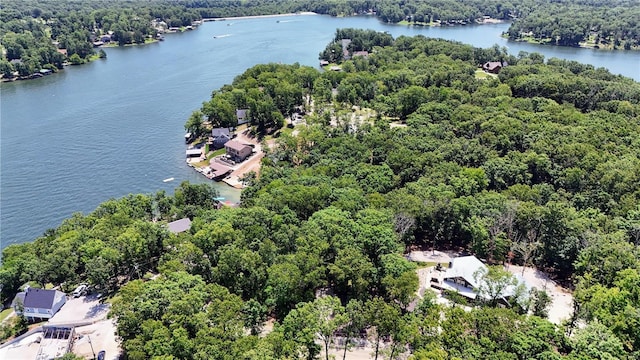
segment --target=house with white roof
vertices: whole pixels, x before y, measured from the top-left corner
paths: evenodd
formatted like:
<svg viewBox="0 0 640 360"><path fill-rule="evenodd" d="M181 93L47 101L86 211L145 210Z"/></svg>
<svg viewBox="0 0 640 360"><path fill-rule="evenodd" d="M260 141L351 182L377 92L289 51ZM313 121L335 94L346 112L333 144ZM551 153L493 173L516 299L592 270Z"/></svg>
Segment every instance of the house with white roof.
<svg viewBox="0 0 640 360"><path fill-rule="evenodd" d="M439 282L438 287L447 290L454 291L471 300L475 300L479 295L479 289L488 287L484 276L489 270L488 266L474 256L464 256L452 259L447 268L438 280ZM516 280L516 285L507 285L500 293L500 301L507 305L509 299L518 293L519 287L524 286L523 292L522 296L528 296L530 287L520 275L513 275ZM486 295L480 295L486 298Z"/></svg>

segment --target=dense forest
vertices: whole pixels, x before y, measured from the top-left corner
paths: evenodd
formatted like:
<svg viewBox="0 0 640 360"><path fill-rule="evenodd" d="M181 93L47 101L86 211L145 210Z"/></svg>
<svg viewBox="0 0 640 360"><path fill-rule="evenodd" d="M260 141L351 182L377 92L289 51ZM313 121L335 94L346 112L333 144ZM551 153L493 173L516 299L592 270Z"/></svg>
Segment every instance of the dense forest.
<svg viewBox="0 0 640 360"><path fill-rule="evenodd" d="M28 281L41 285L61 283L66 290L85 280L110 295L119 338L128 359L271 359L324 358L328 347L368 338L374 358L453 359L637 359L640 351L640 83L587 65L523 53L514 56L497 47L487 49L419 36L393 38L371 31L340 29L325 54L348 35L347 59L334 59L342 71L321 71L300 65L264 64L249 69L230 84L216 90L189 121L208 121L234 125L228 109L248 107L251 129L270 143L259 176L248 176L240 207L220 207L215 190L207 185L181 184L173 194L132 195L103 203L93 213L75 215L33 242L5 248L0 275L3 302L10 301L20 285ZM409 248L463 250L496 265L511 263L534 266L574 289L575 313L559 326L544 320L545 308L535 303L503 308L484 302L471 309L440 305L429 291L417 300L417 264L402 257ZM478 74L481 63L502 60L510 63L496 76ZM193 220L190 231L171 234L164 224L185 217ZM305 112L306 125L284 126L293 110ZM266 319L276 320L272 329L265 331ZM368 56L351 56L364 48Z"/></svg>
<svg viewBox="0 0 640 360"><path fill-rule="evenodd" d="M551 2L535 8L525 16L516 19L510 27L507 34L510 39L521 40L519 39L532 40L542 43L569 46L583 45L608 49L638 49L640 45L640 4L636 1L621 0L608 2L587 0L588 1L574 1Z"/></svg>
<svg viewBox="0 0 640 360"><path fill-rule="evenodd" d="M568 46L577 46L582 43L593 47L636 49L640 44L640 7L636 1L618 0L605 2L592 0L569 1L531 0L512 2L508 0L468 0L463 2L451 0L428 1L408 0L333 0L313 1L261 0L249 1L227 0L181 0L177 1L155 0L95 0L87 1L5 0L0 5L0 41L2 48L0 59L0 73L4 78L27 77L43 69L54 71L62 68L64 63L81 64L97 56L93 47L106 35L107 42L120 45L139 44L155 39L159 33L169 29L191 26L194 21L206 18L287 13L308 11L335 16L348 16L358 14L376 14L383 22L416 24L454 25L475 23L486 17L514 21L507 34L510 39L525 40ZM98 55L105 57L102 50Z"/></svg>

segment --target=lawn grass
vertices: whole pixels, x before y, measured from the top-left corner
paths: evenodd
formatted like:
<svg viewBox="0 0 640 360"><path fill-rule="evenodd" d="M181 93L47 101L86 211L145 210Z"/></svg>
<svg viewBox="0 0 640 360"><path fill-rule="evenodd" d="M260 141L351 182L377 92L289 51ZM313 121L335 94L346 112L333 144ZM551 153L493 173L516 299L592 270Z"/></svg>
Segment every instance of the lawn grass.
<svg viewBox="0 0 640 360"><path fill-rule="evenodd" d="M0 322L4 321L13 311L13 309L12 308L8 308L0 312Z"/></svg>
<svg viewBox="0 0 640 360"><path fill-rule="evenodd" d="M221 148L212 152L207 152L207 155L206 160L196 163L194 163L195 166L200 167L208 166L210 164L210 160L216 156L222 155L226 153L225 148Z"/></svg>
<svg viewBox="0 0 640 360"><path fill-rule="evenodd" d="M477 79L486 80L484 79L496 78L497 76L498 75L488 73L480 69L477 69L475 72L475 78Z"/></svg>
<svg viewBox="0 0 640 360"><path fill-rule="evenodd" d="M405 20L403 20L397 23L398 25L415 26L435 26L439 24L436 22L412 22Z"/></svg>

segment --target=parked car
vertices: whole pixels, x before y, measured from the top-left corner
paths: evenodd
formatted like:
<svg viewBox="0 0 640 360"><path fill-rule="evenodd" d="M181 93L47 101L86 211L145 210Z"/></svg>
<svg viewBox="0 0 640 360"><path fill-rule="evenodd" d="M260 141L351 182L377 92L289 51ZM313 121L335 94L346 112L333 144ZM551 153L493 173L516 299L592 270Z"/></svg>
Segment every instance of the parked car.
<svg viewBox="0 0 640 360"><path fill-rule="evenodd" d="M74 290L72 294L74 298L76 298L80 296L85 295L87 291L87 285L83 284L81 285L80 285Z"/></svg>
<svg viewBox="0 0 640 360"><path fill-rule="evenodd" d="M106 352L105 350L101 350L98 354L97 356L97 360L105 360Z"/></svg>

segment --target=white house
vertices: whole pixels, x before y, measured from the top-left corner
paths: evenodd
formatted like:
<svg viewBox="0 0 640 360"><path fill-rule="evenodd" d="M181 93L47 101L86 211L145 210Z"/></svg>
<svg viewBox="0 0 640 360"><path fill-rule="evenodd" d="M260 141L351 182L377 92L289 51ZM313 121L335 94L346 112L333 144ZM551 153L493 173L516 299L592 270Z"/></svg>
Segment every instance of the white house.
<svg viewBox="0 0 640 360"><path fill-rule="evenodd" d="M465 256L452 259L442 278L441 288L454 291L470 299L475 299L478 295L477 289L483 286L483 280L482 274L488 272L488 267L474 256ZM527 297L530 287L521 276L515 274L514 276L517 282L517 286L509 285L501 293L501 300L506 303L509 298L515 295L519 286L524 285L525 289L523 296Z"/></svg>
<svg viewBox="0 0 640 360"><path fill-rule="evenodd" d="M29 288L23 293L19 293L14 302L14 311L18 314L22 314L27 318L31 320L36 319L50 319L66 302L66 296L62 291Z"/></svg>

